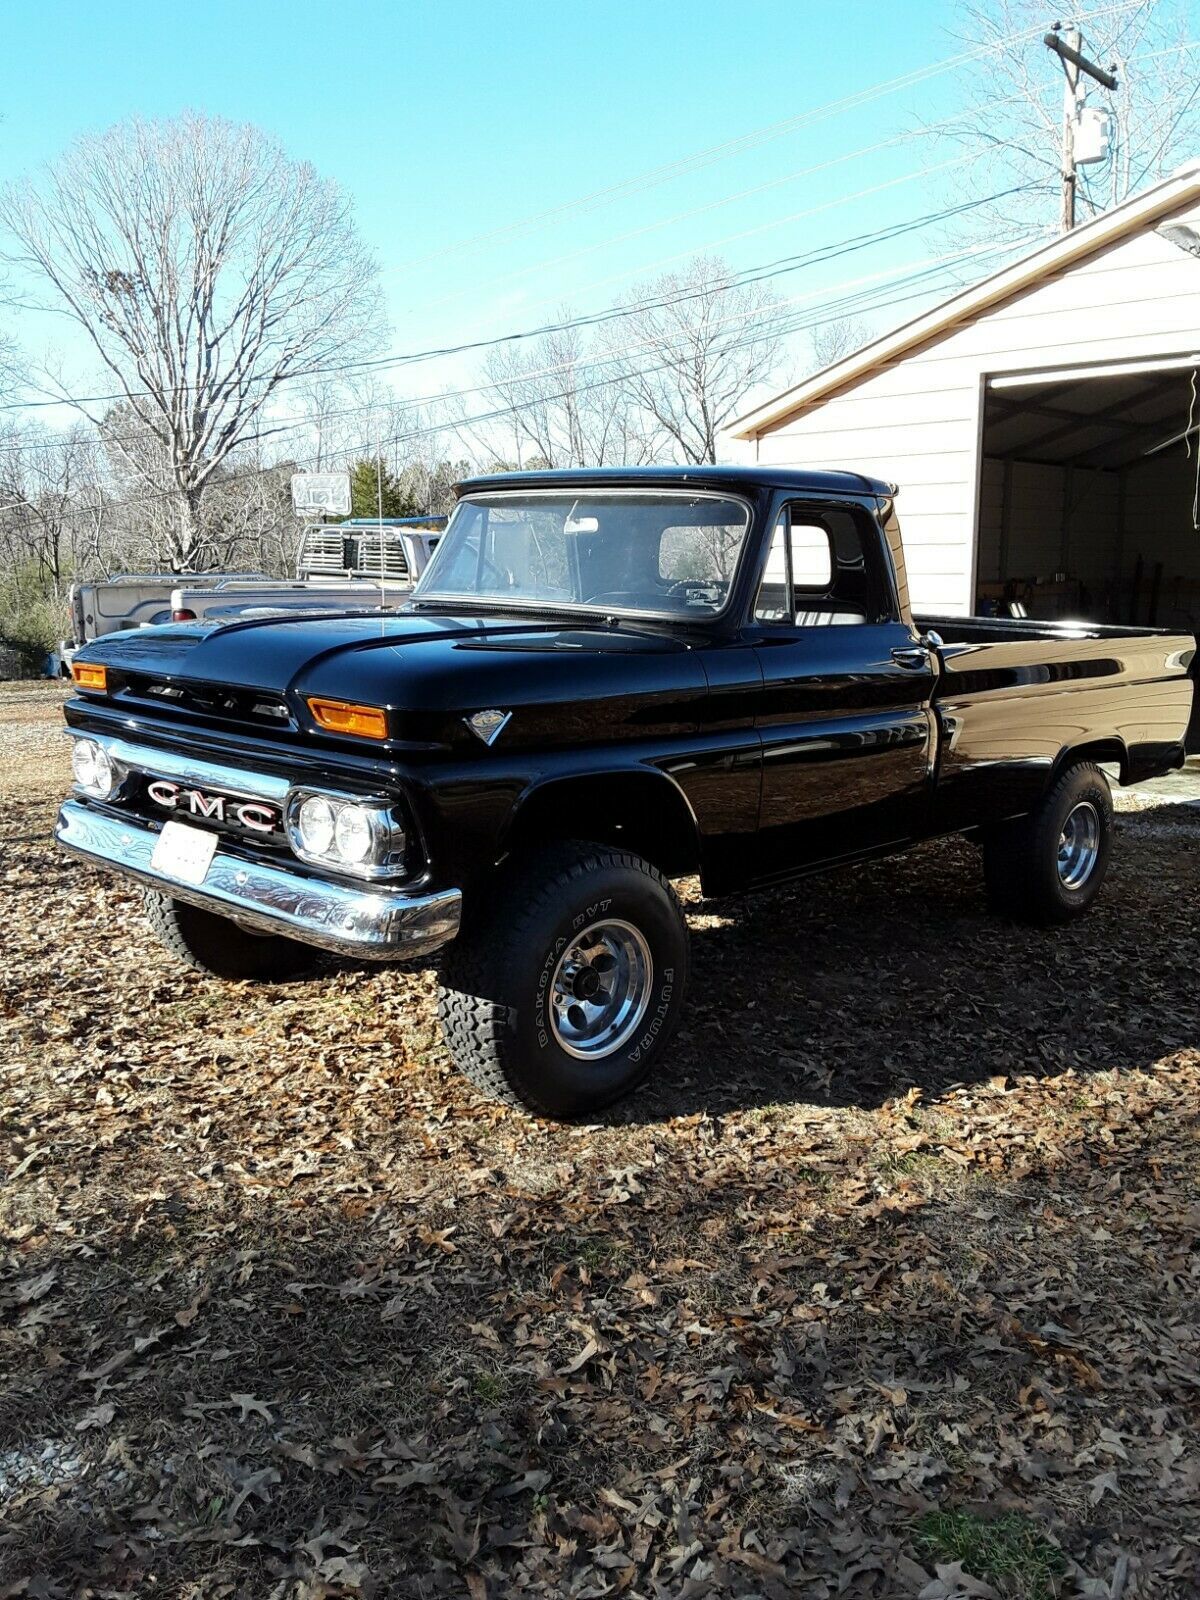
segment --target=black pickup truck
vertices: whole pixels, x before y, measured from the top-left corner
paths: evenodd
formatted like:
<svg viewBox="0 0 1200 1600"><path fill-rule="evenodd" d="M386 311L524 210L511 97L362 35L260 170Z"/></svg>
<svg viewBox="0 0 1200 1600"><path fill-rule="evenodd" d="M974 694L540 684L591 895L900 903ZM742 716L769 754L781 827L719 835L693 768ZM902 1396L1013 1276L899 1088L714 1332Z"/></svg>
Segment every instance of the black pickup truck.
<svg viewBox="0 0 1200 1600"><path fill-rule="evenodd" d="M1194 637L1099 626L911 616L893 487L852 473L706 467L518 474L468 480L436 554L403 611L146 628L87 645L73 662L78 693L66 708L76 783L55 830L66 850L142 882L151 926L180 958L221 977L278 979L305 971L320 949L384 961L441 956L441 1020L452 1057L482 1090L555 1116L587 1115L634 1087L661 1056L686 1002L689 937L669 879L698 872L706 895L756 888L956 831L979 842L988 896L1005 913L1054 922L1082 914L1100 891L1111 844L1110 762L1128 784L1180 765L1193 698Z"/></svg>

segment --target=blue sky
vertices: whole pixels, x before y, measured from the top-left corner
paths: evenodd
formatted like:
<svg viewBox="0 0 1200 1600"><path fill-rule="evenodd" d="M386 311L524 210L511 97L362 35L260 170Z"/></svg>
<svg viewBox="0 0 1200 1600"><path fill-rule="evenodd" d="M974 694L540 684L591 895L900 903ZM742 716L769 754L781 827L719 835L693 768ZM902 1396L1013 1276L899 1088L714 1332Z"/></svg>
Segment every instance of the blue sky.
<svg viewBox="0 0 1200 1600"><path fill-rule="evenodd" d="M74 136L134 114L166 116L188 106L262 126L351 192L360 226L384 268L393 349L408 350L535 325L564 306L587 312L623 297L638 280L708 248L743 268L929 211L954 192L953 148L918 137L860 157L852 154L949 113L962 90L961 73L950 73L755 143L684 172L546 219L540 213L960 52L950 0L815 5L799 0L558 3L413 5L366 0L330 5L263 0L90 4L69 0L9 0L4 10L5 58L22 65L0 92L0 181L27 171L60 152ZM780 293L820 299L842 283L928 259L947 247L943 237L928 232L777 282ZM478 365L458 361L420 367L407 392L469 377ZM33 348L45 334L28 317L15 331ZM877 329L899 316L874 315ZM790 359L804 365L806 343Z"/></svg>

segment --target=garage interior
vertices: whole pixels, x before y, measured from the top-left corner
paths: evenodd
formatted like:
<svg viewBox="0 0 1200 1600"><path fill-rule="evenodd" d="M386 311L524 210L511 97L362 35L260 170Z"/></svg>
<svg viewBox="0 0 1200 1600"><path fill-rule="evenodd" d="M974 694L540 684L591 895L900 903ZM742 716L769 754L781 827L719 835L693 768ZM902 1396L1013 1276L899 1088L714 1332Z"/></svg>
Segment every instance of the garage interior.
<svg viewBox="0 0 1200 1600"><path fill-rule="evenodd" d="M980 613L1195 629L1200 626L1200 504L1200 402L1196 355L1172 360L1033 377L996 376L986 383L976 559L976 608Z"/></svg>

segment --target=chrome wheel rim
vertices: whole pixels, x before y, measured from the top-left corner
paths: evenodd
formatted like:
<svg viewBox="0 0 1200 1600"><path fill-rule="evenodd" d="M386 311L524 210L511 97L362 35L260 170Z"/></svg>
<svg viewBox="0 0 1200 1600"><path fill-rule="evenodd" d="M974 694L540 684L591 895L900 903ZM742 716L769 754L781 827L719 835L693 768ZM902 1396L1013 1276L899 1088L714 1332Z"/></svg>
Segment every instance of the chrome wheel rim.
<svg viewBox="0 0 1200 1600"><path fill-rule="evenodd" d="M551 1029L558 1045L568 1054L580 1060L600 1060L620 1050L637 1030L647 1010L653 986L653 961L646 938L635 926L622 920L598 921L573 938L557 963L552 979L549 1005Z"/></svg>
<svg viewBox="0 0 1200 1600"><path fill-rule="evenodd" d="M1100 820L1096 807L1090 802L1081 802L1067 815L1060 836L1057 854L1057 868L1060 884L1070 891L1081 887L1091 875L1098 859L1100 844Z"/></svg>

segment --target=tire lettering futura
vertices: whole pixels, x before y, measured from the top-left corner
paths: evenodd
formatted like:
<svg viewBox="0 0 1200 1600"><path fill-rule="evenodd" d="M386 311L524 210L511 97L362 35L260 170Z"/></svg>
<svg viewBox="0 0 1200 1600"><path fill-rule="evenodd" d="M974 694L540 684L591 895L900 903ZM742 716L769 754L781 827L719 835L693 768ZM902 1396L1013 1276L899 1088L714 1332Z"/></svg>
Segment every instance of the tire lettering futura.
<svg viewBox="0 0 1200 1600"><path fill-rule="evenodd" d="M628 1058L631 1062L636 1063L640 1061L644 1052L650 1048L665 1022L670 1006L674 985L675 974L674 969L664 968L665 982L661 992L659 1005L646 1031L638 1042L636 1048L630 1052Z"/></svg>

